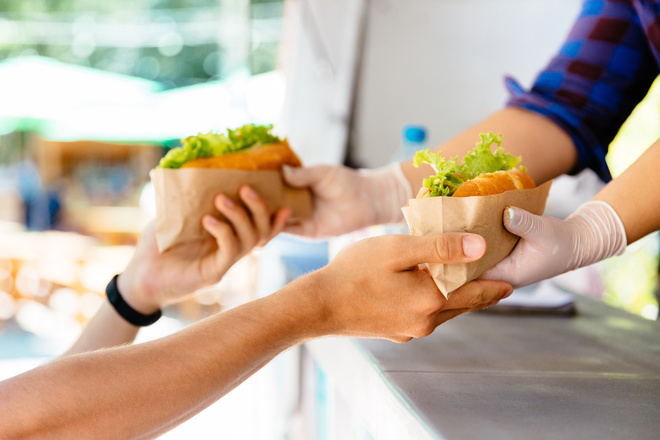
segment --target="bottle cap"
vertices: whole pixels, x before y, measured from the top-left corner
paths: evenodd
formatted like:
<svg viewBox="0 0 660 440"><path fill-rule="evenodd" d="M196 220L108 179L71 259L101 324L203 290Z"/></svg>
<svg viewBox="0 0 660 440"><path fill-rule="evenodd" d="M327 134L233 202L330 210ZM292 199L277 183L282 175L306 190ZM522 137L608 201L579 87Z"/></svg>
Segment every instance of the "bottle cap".
<svg viewBox="0 0 660 440"><path fill-rule="evenodd" d="M424 142L426 138L426 131L424 127L415 125L405 125L403 128L403 138L407 141L411 142L420 143Z"/></svg>

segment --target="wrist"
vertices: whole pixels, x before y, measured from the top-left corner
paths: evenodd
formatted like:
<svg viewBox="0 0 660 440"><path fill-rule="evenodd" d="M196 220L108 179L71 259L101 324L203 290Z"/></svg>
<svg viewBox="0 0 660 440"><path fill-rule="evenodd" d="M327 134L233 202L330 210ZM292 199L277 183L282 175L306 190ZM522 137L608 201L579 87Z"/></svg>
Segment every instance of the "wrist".
<svg viewBox="0 0 660 440"><path fill-rule="evenodd" d="M287 310L292 311L291 327L302 341L334 334L333 324L333 314L327 304L327 297L324 292L324 282L320 274L321 270L311 273L287 285L278 292L288 305Z"/></svg>
<svg viewBox="0 0 660 440"><path fill-rule="evenodd" d="M378 224L397 223L403 221L403 215L401 208L406 205L413 196L412 186L404 174L399 163L395 163L377 169L371 170L362 169L360 172L367 181L365 186L368 190L366 196L373 204L375 216L374 224Z"/></svg>
<svg viewBox="0 0 660 440"><path fill-rule="evenodd" d="M144 315L149 315L159 310L161 306L154 299L146 285L138 274L128 266L125 271L120 274L117 279L117 286L125 302L134 310Z"/></svg>
<svg viewBox="0 0 660 440"><path fill-rule="evenodd" d="M625 228L619 216L609 204L603 201L591 201L583 204L565 220L575 225L579 232L575 234L573 269L586 266L608 258L612 256L622 254L627 246L627 239Z"/></svg>
<svg viewBox="0 0 660 440"><path fill-rule="evenodd" d="M120 275L115 275L110 281L106 287L106 295L109 302L112 306L117 314L127 322L138 327L148 326L159 320L162 315L160 308L151 314L145 314L136 310L128 304L120 292L117 281Z"/></svg>

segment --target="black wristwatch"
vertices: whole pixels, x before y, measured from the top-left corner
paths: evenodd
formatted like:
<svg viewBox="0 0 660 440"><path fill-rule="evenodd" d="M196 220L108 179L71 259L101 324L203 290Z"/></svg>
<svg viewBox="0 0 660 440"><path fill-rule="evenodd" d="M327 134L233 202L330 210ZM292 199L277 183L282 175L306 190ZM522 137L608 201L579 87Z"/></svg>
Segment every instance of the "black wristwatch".
<svg viewBox="0 0 660 440"><path fill-rule="evenodd" d="M121 317L133 325L142 327L151 325L157 321L162 316L162 312L160 309L149 315L145 315L135 310L124 300L119 291L117 285L117 280L119 273L111 279L106 288L106 295L110 303Z"/></svg>

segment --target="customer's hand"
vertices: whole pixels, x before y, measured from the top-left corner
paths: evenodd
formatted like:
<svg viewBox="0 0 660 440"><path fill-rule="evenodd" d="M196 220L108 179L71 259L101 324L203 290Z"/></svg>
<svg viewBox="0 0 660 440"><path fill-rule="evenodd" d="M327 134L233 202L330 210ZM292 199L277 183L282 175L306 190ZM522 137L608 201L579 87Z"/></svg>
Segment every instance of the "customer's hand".
<svg viewBox="0 0 660 440"><path fill-rule="evenodd" d="M414 337L423 337L432 333L437 326L460 314L484 308L495 303L512 292L512 288L508 283L496 281L473 281L459 288L447 299L443 296L428 273L417 266L423 263L464 263L479 259L485 250L485 242L481 236L463 233L448 233L428 236L389 235L362 240L344 249L325 267L291 284L289 288L295 292L303 292L303 298L296 301L302 305L311 302L320 304L319 318L314 321L314 336L337 335L377 338L385 338L398 342L405 342ZM472 240L472 249L482 250L469 258L464 251L464 240Z"/></svg>
<svg viewBox="0 0 660 440"><path fill-rule="evenodd" d="M323 165L306 168L285 167L284 174L286 181L294 187L309 187L314 197L314 210L312 218L300 224L287 226L285 232L313 238L319 238L339 235L372 225L398 222L403 220L401 209L413 195L410 184L402 174L399 164L389 166L373 170L356 170L343 166L335 166Z"/></svg>
<svg viewBox="0 0 660 440"><path fill-rule="evenodd" d="M202 219L203 227L211 234L208 238L180 244L160 254L157 249L153 222L147 227L142 236L132 259L118 280L119 290L131 306L141 312L147 314L198 289L218 282L232 265L255 247L264 245L282 230L291 213L290 208L283 208L271 219L265 201L251 188L244 186L239 191L240 198L248 208L250 213L224 195L217 195L214 201L215 206L227 219L228 223L207 215Z"/></svg>
<svg viewBox="0 0 660 440"><path fill-rule="evenodd" d="M503 217L504 225L511 233L521 236L521 239L508 257L480 277L486 279L507 281L516 287L522 287L599 261L622 253L627 245L625 229L617 214L607 203L600 201L592 201L584 204L565 220L549 217L537 216L521 209L512 207L506 209Z"/></svg>

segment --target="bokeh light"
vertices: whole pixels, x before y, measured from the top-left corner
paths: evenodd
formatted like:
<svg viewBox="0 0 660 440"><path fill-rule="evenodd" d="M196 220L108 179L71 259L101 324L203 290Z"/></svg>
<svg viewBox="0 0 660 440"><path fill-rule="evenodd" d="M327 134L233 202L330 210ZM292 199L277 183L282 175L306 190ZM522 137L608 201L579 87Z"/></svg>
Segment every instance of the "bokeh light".
<svg viewBox="0 0 660 440"><path fill-rule="evenodd" d="M21 328L38 336L43 338L57 340L67 340L72 341L79 333L81 329L81 324L71 316L56 313L48 307L35 301L29 300L23 300L19 302L16 320Z"/></svg>
<svg viewBox="0 0 660 440"><path fill-rule="evenodd" d="M68 288L58 288L53 291L49 298L48 303L49 307L56 313L74 317L81 311L81 299L79 295L75 290Z"/></svg>
<svg viewBox="0 0 660 440"><path fill-rule="evenodd" d="M26 264L20 268L16 277L16 287L19 294L26 298L39 297L45 297L49 294L51 286L50 282L40 277L38 272L31 264Z"/></svg>
<svg viewBox="0 0 660 440"><path fill-rule="evenodd" d="M0 320L7 320L13 317L15 313L17 304L13 296L4 290L0 290Z"/></svg>

